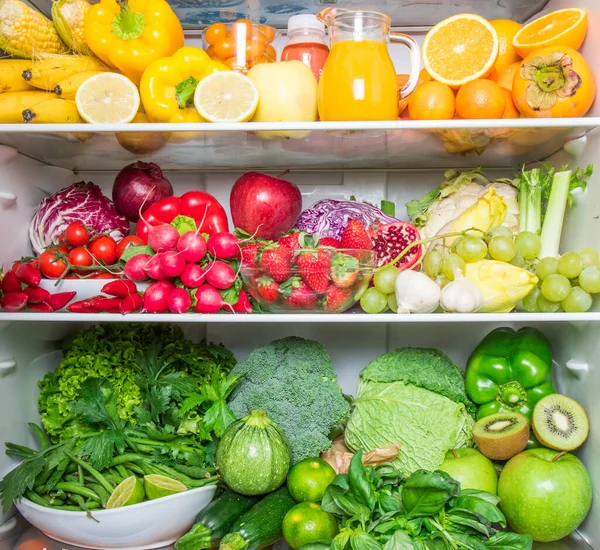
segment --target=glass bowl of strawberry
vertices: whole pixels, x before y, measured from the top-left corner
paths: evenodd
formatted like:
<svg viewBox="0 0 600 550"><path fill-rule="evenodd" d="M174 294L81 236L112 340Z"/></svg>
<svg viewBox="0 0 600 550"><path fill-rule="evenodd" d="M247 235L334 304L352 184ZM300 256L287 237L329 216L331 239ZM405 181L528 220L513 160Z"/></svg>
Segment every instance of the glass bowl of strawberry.
<svg viewBox="0 0 600 550"><path fill-rule="evenodd" d="M376 258L373 250L341 249L328 246L319 246L315 248L290 248L277 243L242 248L242 260L241 273L245 287L259 304L264 311L275 313L341 313L352 307L361 297L367 289L376 268Z"/></svg>

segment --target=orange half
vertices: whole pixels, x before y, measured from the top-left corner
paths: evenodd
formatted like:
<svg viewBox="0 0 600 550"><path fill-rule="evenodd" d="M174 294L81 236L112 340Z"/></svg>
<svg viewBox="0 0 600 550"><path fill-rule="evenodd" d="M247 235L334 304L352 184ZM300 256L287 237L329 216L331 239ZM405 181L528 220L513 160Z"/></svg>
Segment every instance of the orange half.
<svg viewBox="0 0 600 550"><path fill-rule="evenodd" d="M422 48L422 55L425 68L434 80L444 83L453 88L457 88L468 82L481 78L485 78L492 70L499 54L499 41L497 32L487 20L475 14L458 14L442 21L433 27L426 36Z"/></svg>
<svg viewBox="0 0 600 550"><path fill-rule="evenodd" d="M513 46L519 55L524 58L535 50L548 46L567 46L577 50L582 46L587 30L587 14L585 9L579 8L568 8L549 13L525 25L514 37Z"/></svg>

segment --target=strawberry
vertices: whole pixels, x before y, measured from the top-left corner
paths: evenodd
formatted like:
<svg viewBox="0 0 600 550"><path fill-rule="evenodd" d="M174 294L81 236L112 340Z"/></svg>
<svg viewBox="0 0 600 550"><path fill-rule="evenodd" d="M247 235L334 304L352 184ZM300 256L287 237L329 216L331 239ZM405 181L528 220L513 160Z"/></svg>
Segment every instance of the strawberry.
<svg viewBox="0 0 600 550"><path fill-rule="evenodd" d="M278 244L266 246L261 256L261 265L274 280L279 283L284 281L288 278L294 258L294 252L292 249L279 246Z"/></svg>
<svg viewBox="0 0 600 550"><path fill-rule="evenodd" d="M284 247L293 249L308 248L313 248L316 246L316 242L313 236L301 231L293 230L287 234L282 236L278 241L279 245Z"/></svg>
<svg viewBox="0 0 600 550"><path fill-rule="evenodd" d="M357 259L346 254L338 253L333 256L331 264L331 279L336 286L340 288L347 288L352 286L356 281L358 277L358 273L359 263Z"/></svg>
<svg viewBox="0 0 600 550"><path fill-rule="evenodd" d="M350 219L343 232L341 239L340 248L353 249L368 250L372 250L372 243L370 237L369 237L365 228L359 220L355 219Z"/></svg>
<svg viewBox="0 0 600 550"><path fill-rule="evenodd" d="M323 302L324 310L335 312L345 308L352 299L352 289L348 288L340 288L333 284L327 288Z"/></svg>
<svg viewBox="0 0 600 550"><path fill-rule="evenodd" d="M242 263L244 267L257 267L257 258L259 250L264 246L262 243L257 242L244 245L241 250Z"/></svg>
<svg viewBox="0 0 600 550"><path fill-rule="evenodd" d="M327 237L320 240L319 245L322 246L327 247L340 248L341 242L337 239L336 239L329 237Z"/></svg>
<svg viewBox="0 0 600 550"><path fill-rule="evenodd" d="M302 277L311 289L320 294L324 293L329 283L331 260L331 253L325 249L316 249L308 251L304 251L299 254L296 261L298 266L299 272Z"/></svg>
<svg viewBox="0 0 600 550"><path fill-rule="evenodd" d="M282 284L279 291L284 297L285 303L291 308L309 310L314 310L317 305L318 297L316 293L308 287L308 285L298 276L293 276Z"/></svg>
<svg viewBox="0 0 600 550"><path fill-rule="evenodd" d="M257 281L257 287L256 291L261 298L271 303L275 301L279 295L279 291L280 285L268 276L261 276Z"/></svg>

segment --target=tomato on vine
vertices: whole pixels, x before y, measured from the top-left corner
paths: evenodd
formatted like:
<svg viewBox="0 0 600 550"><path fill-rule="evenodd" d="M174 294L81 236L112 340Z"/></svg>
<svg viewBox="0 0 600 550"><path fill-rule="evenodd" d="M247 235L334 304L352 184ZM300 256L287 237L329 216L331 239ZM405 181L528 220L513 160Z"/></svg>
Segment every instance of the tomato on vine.
<svg viewBox="0 0 600 550"><path fill-rule="evenodd" d="M117 247L117 255L120 259L125 249L131 246L143 246L144 244L141 238L134 235L124 237L118 244Z"/></svg>
<svg viewBox="0 0 600 550"><path fill-rule="evenodd" d="M88 247L95 259L107 265L113 265L117 260L117 243L111 236L101 236L92 240Z"/></svg>
<svg viewBox="0 0 600 550"><path fill-rule="evenodd" d="M82 266L87 267L92 265L94 261L93 257L90 252L86 248L82 247L74 247L68 254L68 259L72 266L75 267ZM87 273L87 270L79 270L75 269L74 271L77 273Z"/></svg>
<svg viewBox="0 0 600 550"><path fill-rule="evenodd" d="M72 247L81 247L88 243L90 238L89 232L81 222L77 221L78 222L73 222L68 225L64 233L66 243Z"/></svg>
<svg viewBox="0 0 600 550"><path fill-rule="evenodd" d="M67 263L59 256L68 254L67 248L63 246L57 246L46 250L39 256L39 268L43 275L48 278L55 279L60 277L67 269Z"/></svg>

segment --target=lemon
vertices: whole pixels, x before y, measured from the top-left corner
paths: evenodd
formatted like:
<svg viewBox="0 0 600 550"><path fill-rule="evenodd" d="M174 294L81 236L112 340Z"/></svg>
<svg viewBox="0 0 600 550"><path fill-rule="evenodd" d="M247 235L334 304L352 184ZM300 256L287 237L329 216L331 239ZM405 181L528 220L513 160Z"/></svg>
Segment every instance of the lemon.
<svg viewBox="0 0 600 550"><path fill-rule="evenodd" d="M107 503L106 508L109 509L122 507L140 503L144 501L145 497L144 487L141 479L134 476L130 476L121 482L113 491Z"/></svg>
<svg viewBox="0 0 600 550"><path fill-rule="evenodd" d="M202 80L195 89L194 103L201 116L209 122L246 122L252 118L258 106L259 94L253 82L245 75L232 71L215 72Z"/></svg>
<svg viewBox="0 0 600 550"><path fill-rule="evenodd" d="M80 115L87 123L113 124L128 123L136 116L140 103L140 97L137 87L125 75L109 72L104 72L91 77L82 83L76 92L75 99L76 105Z"/></svg>
<svg viewBox="0 0 600 550"><path fill-rule="evenodd" d="M144 486L147 498L152 500L188 490L186 486L180 482L166 476L155 474L144 476Z"/></svg>

